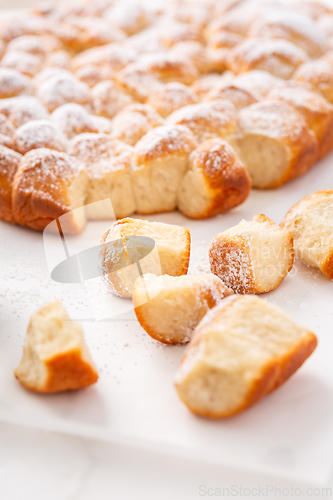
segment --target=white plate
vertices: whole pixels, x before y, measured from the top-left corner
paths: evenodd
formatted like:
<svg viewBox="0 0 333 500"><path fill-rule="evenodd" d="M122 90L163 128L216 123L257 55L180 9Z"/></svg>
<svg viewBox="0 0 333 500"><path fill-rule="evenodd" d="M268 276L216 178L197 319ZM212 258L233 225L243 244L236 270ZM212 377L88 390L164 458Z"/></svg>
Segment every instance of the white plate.
<svg viewBox="0 0 333 500"><path fill-rule="evenodd" d="M281 476L322 482L326 480L333 465L333 388L332 365L333 341L333 283L316 270L308 268L297 262L295 268L278 289L266 295L267 300L281 306L299 322L312 329L319 336L319 346L313 355L290 381L254 407L240 415L224 421L211 421L193 416L178 399L172 381L184 348L179 346L164 346L152 340L136 322L133 310L129 310L120 317L99 321L94 321L86 289L81 285L71 285L52 282L47 267L41 234L1 222L0 273L0 420L113 441L136 443L141 446L150 446L231 466L273 473ZM57 298L61 299L73 318L81 318L89 347L99 369L100 379L95 386L77 393L47 396L34 394L23 389L12 374L20 359L25 332L30 315L43 304ZM264 213L278 223L290 207L302 197L317 190L333 187L332 154L313 168L307 175L277 190L267 191L252 190L250 197L243 205L224 215L201 221L190 221L177 212L148 217L152 220L179 224L192 229L191 273L207 271L207 253L210 242L215 235L244 218L249 219L257 213ZM109 223L90 221L85 238L90 235L92 247Z"/></svg>

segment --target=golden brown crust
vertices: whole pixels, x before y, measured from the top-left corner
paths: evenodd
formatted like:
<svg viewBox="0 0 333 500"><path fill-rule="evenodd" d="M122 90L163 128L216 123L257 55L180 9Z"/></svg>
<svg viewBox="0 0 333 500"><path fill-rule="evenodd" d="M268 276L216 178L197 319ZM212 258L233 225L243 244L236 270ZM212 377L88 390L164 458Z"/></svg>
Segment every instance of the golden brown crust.
<svg viewBox="0 0 333 500"><path fill-rule="evenodd" d="M251 188L251 181L248 173L244 166L239 160L231 146L225 140L218 138L204 141L190 156L190 160L203 175L204 179L209 191L212 193L211 202L205 212L194 218L200 219L210 217L220 213L223 213L243 203L248 196Z"/></svg>
<svg viewBox="0 0 333 500"><path fill-rule="evenodd" d="M98 374L91 365L82 359L82 353L78 350L75 350L59 354L53 358L46 361L45 365L47 370L48 376L44 386L38 388L34 385L30 385L16 375L16 377L24 387L30 390L41 393L55 393L76 390L87 387L97 382L98 378Z"/></svg>
<svg viewBox="0 0 333 500"><path fill-rule="evenodd" d="M316 135L319 144L318 159L327 154L333 147L333 106L325 99L320 95L305 88L300 87L292 81L277 87L272 90L268 97L275 100L279 100L293 106L303 116L309 127Z"/></svg>
<svg viewBox="0 0 333 500"><path fill-rule="evenodd" d="M224 99L228 100L233 103L236 109L240 109L248 106L257 102L258 100L254 94L250 91L235 83L226 84L224 85L216 88L210 91L207 96L207 100L210 101L218 99Z"/></svg>
<svg viewBox="0 0 333 500"><path fill-rule="evenodd" d="M191 411L202 416L215 419L222 418L228 418L245 410L252 406L281 385L292 375L296 372L315 349L317 345L317 337L309 330L308 334L304 337L287 352L283 356L275 357L262 367L261 371L249 390L245 399L241 405L231 411L221 413L209 412L200 407L194 406L189 400L182 397L182 393L178 389L178 394L180 398ZM206 325L200 328L200 324L192 338L189 346L192 352L199 348L199 346L203 340L204 330ZM234 305L236 301L241 300L241 297L235 296L233 301L231 301L225 306L218 316L213 319L211 325L215 322L219 322L224 315L228 315L229 311ZM184 363L189 355L189 348L184 353L180 366ZM180 385L176 382L176 388Z"/></svg>
<svg viewBox="0 0 333 500"><path fill-rule="evenodd" d="M273 99L254 104L240 111L238 117L238 123L242 134L256 134L269 137L275 139L284 145L289 151L289 164L288 168L278 180L265 187L265 189L276 188L308 171L314 164L318 157L318 142L313 131L310 130L300 113L291 106L281 100Z"/></svg>
<svg viewBox="0 0 333 500"><path fill-rule="evenodd" d="M0 146L0 219L4 220L8 222L14 222L12 214L12 188L13 180L20 163L22 156L18 153L11 150L4 146Z"/></svg>
<svg viewBox="0 0 333 500"><path fill-rule="evenodd" d="M65 153L61 153L44 148L31 151L24 156L15 176L13 183L12 206L14 221L19 224L33 229L42 231L51 222L76 207L71 206L71 200L69 194L71 182L80 175L87 176L83 164L75 158ZM77 232L77 228L74 225L72 228L68 227L68 232Z"/></svg>

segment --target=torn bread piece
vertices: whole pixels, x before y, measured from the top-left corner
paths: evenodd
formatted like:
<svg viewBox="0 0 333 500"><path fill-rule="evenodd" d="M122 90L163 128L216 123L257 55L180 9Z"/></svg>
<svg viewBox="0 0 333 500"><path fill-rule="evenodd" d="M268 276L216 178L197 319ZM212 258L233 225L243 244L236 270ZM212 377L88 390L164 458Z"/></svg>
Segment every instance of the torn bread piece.
<svg viewBox="0 0 333 500"><path fill-rule="evenodd" d="M53 393L81 389L93 384L98 380L97 371L84 340L81 325L71 320L61 302L58 300L43 307L31 317L24 342L22 359L18 367L15 371L15 376L23 386L30 390L42 393Z"/></svg>
<svg viewBox="0 0 333 500"><path fill-rule="evenodd" d="M292 268L294 260L293 239L289 231L283 229L263 214L258 214L250 221L242 220L239 224L216 236L210 245L209 254L211 270L217 276L229 287L237 293L244 294L258 294L265 293L277 288Z"/></svg>
<svg viewBox="0 0 333 500"><path fill-rule="evenodd" d="M158 276L151 274L146 274L136 279L133 290L133 301L136 315L140 324L151 337L165 344L176 344L190 341L193 330L209 310L219 303L225 297L234 293L228 289L221 280L212 274L205 274L197 276L188 275L175 277L166 275Z"/></svg>
<svg viewBox="0 0 333 500"><path fill-rule="evenodd" d="M104 274L104 280L112 292L119 296L128 298L132 297L134 282L139 275L149 273L159 275L181 276L187 274L189 265L191 240L189 230L179 226L137 219L126 218L116 222L102 235L101 244L101 264ZM132 254L146 254L145 249L136 248L135 241L132 246L131 240L132 236L145 236L152 239L155 244L153 250L140 260L140 270L137 263L133 263ZM109 248L108 243L117 240L123 240L124 245L119 252L115 251L113 245ZM123 269L113 271L123 260Z"/></svg>
<svg viewBox="0 0 333 500"><path fill-rule="evenodd" d="M290 231L293 236L295 252L296 256L302 260L306 265L317 267L327 276L333 280L333 190L322 190L305 197L292 207L288 212L280 225Z"/></svg>
<svg viewBox="0 0 333 500"><path fill-rule="evenodd" d="M212 418L225 418L238 413L253 405L282 384L295 373L316 348L317 338L311 331L297 324L281 309L258 297L234 295L225 299L207 314L195 330L191 340L186 349L176 376L176 387L179 397L193 413Z"/></svg>
<svg viewBox="0 0 333 500"><path fill-rule="evenodd" d="M249 194L251 185L251 181L246 169L237 157L233 149L225 140L218 138L214 138L201 143L199 147L192 152L189 158L188 167L179 187L177 200L178 208L182 213L189 217L197 219L209 217L229 210L240 204L246 199Z"/></svg>
<svg viewBox="0 0 333 500"><path fill-rule="evenodd" d="M277 100L270 100L253 104L240 110L238 114L238 134L230 140L232 146L249 172L253 188L268 189L278 187L290 180L303 174L312 167L318 156L318 142L314 133L307 125L304 119L298 111L285 102Z"/></svg>
<svg viewBox="0 0 333 500"><path fill-rule="evenodd" d="M186 169L187 161L189 155L196 145L195 139L189 129L181 125L170 125L157 127L153 129L143 136L135 146L135 153L136 161L131 173L131 177L137 213L142 214L148 214L171 211L175 209L177 204L177 192Z"/></svg>

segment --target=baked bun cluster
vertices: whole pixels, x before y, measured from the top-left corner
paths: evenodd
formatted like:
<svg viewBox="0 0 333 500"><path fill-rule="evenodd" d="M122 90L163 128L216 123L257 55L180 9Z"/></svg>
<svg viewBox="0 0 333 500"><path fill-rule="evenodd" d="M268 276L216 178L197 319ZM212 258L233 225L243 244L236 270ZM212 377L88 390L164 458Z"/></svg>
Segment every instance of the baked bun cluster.
<svg viewBox="0 0 333 500"><path fill-rule="evenodd" d="M188 217L205 218L224 212L242 203L249 194L250 184L258 189L275 188L303 174L333 148L333 40L330 8L315 2L272 2L247 0L223 3L188 0L178 5L167 3L159 8L110 0L95 3L90 0L39 8L3 21L0 26L0 146L22 155L19 165L26 165L31 151L42 157L45 150L54 150L54 169L63 173L51 181L48 169L41 170L37 179L32 177L29 190L47 193L47 203L57 208L46 213L45 222L77 207L79 198L83 206L110 198L116 217L163 212L178 209ZM6 152L8 169L0 165L4 185L0 192L1 219L43 231L38 203L28 203L28 213L23 216L16 210L19 205L16 174L18 155ZM64 203L64 172L56 152L80 159L89 179L84 194L80 190ZM105 134L110 141L105 154L95 148L87 155L83 150L87 134ZM111 218L102 203L86 209L88 219ZM114 139L122 143L124 153L114 153ZM73 164L77 160L65 158Z"/></svg>

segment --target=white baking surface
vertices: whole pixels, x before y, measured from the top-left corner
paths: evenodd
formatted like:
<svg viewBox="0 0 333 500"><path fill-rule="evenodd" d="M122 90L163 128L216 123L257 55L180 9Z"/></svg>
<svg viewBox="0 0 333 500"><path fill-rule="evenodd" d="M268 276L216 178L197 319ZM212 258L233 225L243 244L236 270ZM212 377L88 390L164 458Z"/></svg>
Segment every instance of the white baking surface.
<svg viewBox="0 0 333 500"><path fill-rule="evenodd" d="M81 285L71 285L52 282L47 268L42 234L4 223L0 223L0 420L116 442L154 448L237 468L272 474L282 477L323 483L327 481L333 465L333 386L332 367L333 337L333 283L318 271L297 262L295 268L278 289L265 296L267 300L281 306L297 320L315 331L319 338L319 346L313 355L293 378L277 391L243 414L227 420L211 421L192 415L178 399L172 380L185 347L162 345L150 338L136 322L133 310L108 320L94 321L86 289ZM95 386L81 392L49 396L33 394L22 388L12 374L20 359L23 340L30 315L43 304L57 298L61 299L73 318L81 318L87 341L100 374L100 379ZM329 155L306 175L275 191L252 191L250 197L243 205L224 215L201 221L192 221L177 213L149 216L150 220L179 224L192 229L191 273L204 272L207 268L207 253L210 242L215 235L245 218L249 219L257 213L264 213L278 223L290 207L302 197L317 190L333 187L333 156ZM90 222L84 238L91 234L92 247L109 222Z"/></svg>

